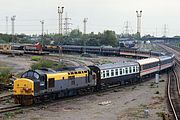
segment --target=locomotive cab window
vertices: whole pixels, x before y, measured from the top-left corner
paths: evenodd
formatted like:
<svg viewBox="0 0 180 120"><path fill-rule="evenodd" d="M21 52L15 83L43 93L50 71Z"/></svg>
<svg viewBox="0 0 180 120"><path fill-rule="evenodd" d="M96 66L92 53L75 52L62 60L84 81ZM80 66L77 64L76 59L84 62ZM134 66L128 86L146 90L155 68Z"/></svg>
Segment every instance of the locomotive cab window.
<svg viewBox="0 0 180 120"><path fill-rule="evenodd" d="M25 73L20 77L23 78L28 78L32 80L39 80L40 79L40 75L36 72L32 71L29 71Z"/></svg>

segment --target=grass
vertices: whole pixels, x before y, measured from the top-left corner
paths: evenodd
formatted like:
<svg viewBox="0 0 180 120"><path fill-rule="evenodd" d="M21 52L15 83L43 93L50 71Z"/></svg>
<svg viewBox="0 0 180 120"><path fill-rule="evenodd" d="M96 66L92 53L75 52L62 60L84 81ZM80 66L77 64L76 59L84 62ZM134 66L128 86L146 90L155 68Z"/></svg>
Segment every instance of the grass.
<svg viewBox="0 0 180 120"><path fill-rule="evenodd" d="M144 104L140 104L140 106L139 104L140 108L144 109L148 107L148 106Z"/></svg>
<svg viewBox="0 0 180 120"><path fill-rule="evenodd" d="M165 116L168 116L168 114L164 112L158 112L155 114L157 114L159 118L160 116L163 120L167 117Z"/></svg>
<svg viewBox="0 0 180 120"><path fill-rule="evenodd" d="M7 83L8 83L9 78L12 76L10 72L11 70L11 68L6 66L6 64L1 62L0 63L0 83L6 84Z"/></svg>
<svg viewBox="0 0 180 120"><path fill-rule="evenodd" d="M17 114L23 114L24 113L23 110L18 110L14 112L15 116Z"/></svg>
<svg viewBox="0 0 180 120"><path fill-rule="evenodd" d="M5 115L5 119L9 119L14 117L14 114L10 112L8 112L3 115Z"/></svg>
<svg viewBox="0 0 180 120"><path fill-rule="evenodd" d="M101 64L113 63L113 62L103 59L101 62Z"/></svg>
<svg viewBox="0 0 180 120"><path fill-rule="evenodd" d="M38 61L42 60L42 56L32 56L31 59L33 61Z"/></svg>

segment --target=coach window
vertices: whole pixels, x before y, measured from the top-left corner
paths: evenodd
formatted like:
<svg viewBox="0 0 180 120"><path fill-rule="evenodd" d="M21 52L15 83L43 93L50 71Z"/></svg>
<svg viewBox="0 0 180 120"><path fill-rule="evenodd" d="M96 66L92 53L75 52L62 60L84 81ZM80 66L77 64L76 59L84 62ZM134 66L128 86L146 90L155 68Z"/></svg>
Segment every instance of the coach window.
<svg viewBox="0 0 180 120"><path fill-rule="evenodd" d="M101 78L103 78L103 71L101 71Z"/></svg>
<svg viewBox="0 0 180 120"><path fill-rule="evenodd" d="M129 73L132 73L132 67L129 67Z"/></svg>
<svg viewBox="0 0 180 120"><path fill-rule="evenodd" d="M106 76L109 77L109 70L106 70Z"/></svg>
<svg viewBox="0 0 180 120"><path fill-rule="evenodd" d="M133 66L133 72L136 72L136 66Z"/></svg>
<svg viewBox="0 0 180 120"><path fill-rule="evenodd" d="M128 67L125 68L126 74L128 74Z"/></svg>
<svg viewBox="0 0 180 120"><path fill-rule="evenodd" d="M105 71L103 71L103 78L105 78Z"/></svg>
<svg viewBox="0 0 180 120"><path fill-rule="evenodd" d="M114 76L114 70L111 70L111 76Z"/></svg>
<svg viewBox="0 0 180 120"><path fill-rule="evenodd" d="M122 68L122 74L125 74L125 68Z"/></svg>
<svg viewBox="0 0 180 120"><path fill-rule="evenodd" d="M118 73L118 69L115 69L115 74L117 77Z"/></svg>
<svg viewBox="0 0 180 120"><path fill-rule="evenodd" d="M140 67L136 66L136 72L139 72L139 68Z"/></svg>
<svg viewBox="0 0 180 120"><path fill-rule="evenodd" d="M119 69L120 73L121 76L122 74L122 69Z"/></svg>

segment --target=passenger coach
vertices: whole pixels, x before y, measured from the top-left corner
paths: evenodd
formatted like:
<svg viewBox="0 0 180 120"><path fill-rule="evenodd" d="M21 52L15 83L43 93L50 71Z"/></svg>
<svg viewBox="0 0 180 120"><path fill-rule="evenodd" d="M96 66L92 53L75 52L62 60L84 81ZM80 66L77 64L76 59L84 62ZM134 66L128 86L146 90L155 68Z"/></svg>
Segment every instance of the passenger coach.
<svg viewBox="0 0 180 120"><path fill-rule="evenodd" d="M92 71L96 73L97 77L97 85L103 87L104 85L104 87L115 84L124 84L138 80L139 74L139 64L135 62L121 62L117 63L113 63L105 64L101 65L89 66Z"/></svg>
<svg viewBox="0 0 180 120"><path fill-rule="evenodd" d="M162 70L172 67L174 64L174 55L170 55L168 56L163 56L159 57L160 61L160 66L161 64L160 70Z"/></svg>
<svg viewBox="0 0 180 120"><path fill-rule="evenodd" d="M157 58L148 58L146 59L142 59L137 61L141 67L140 68L141 73L140 71L140 77L153 74L156 72L159 72L160 70L160 60Z"/></svg>

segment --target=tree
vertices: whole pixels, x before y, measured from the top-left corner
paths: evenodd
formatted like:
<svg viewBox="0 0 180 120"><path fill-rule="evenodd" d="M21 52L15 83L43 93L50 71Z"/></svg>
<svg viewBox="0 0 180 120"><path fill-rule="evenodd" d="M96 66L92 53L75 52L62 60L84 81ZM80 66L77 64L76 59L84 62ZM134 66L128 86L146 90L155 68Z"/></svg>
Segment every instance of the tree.
<svg viewBox="0 0 180 120"><path fill-rule="evenodd" d="M104 31L104 33L102 35L101 42L100 40L101 45L106 45L117 46L118 44L117 38L115 32L110 30L108 30Z"/></svg>
<svg viewBox="0 0 180 120"><path fill-rule="evenodd" d="M81 38L82 36L82 32L80 30L76 29L75 29L71 31L70 36L72 38Z"/></svg>
<svg viewBox="0 0 180 120"><path fill-rule="evenodd" d="M86 43L87 46L100 46L100 40L95 38L90 38Z"/></svg>
<svg viewBox="0 0 180 120"><path fill-rule="evenodd" d="M132 36L134 37L132 38L139 40L141 39L140 33L138 32Z"/></svg>

